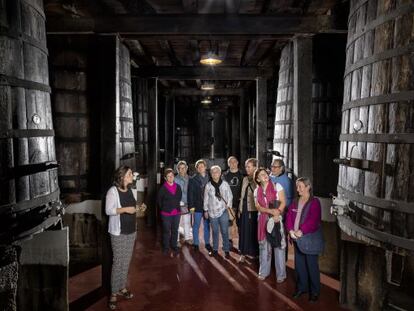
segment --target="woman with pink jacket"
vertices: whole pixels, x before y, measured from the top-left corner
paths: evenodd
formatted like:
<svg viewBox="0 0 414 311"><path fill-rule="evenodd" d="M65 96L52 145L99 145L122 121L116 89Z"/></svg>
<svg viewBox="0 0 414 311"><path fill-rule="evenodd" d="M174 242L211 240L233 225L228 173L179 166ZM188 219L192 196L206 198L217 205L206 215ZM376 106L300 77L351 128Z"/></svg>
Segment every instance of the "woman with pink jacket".
<svg viewBox="0 0 414 311"><path fill-rule="evenodd" d="M312 196L312 187L310 178L302 177L296 180L296 185L299 198L293 201L289 207L286 219L286 228L289 233L290 238L293 242L295 253L295 268L297 279L296 291L292 297L298 298L304 293L309 293L309 300L313 302L317 301L320 293L320 280L318 260L320 251L323 247L323 241L321 227L321 206L319 200Z"/></svg>

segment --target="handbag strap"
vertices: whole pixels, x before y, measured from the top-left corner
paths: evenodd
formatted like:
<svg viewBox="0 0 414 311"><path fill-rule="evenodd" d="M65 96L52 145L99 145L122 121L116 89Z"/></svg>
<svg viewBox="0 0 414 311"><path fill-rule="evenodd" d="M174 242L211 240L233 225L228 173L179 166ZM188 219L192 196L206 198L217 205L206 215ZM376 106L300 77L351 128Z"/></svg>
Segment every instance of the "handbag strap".
<svg viewBox="0 0 414 311"><path fill-rule="evenodd" d="M308 201L306 202L304 207L303 208L300 220L299 225L302 225L306 218L310 208L310 206L313 200L313 197L310 197ZM297 202L297 205L299 205L299 199Z"/></svg>

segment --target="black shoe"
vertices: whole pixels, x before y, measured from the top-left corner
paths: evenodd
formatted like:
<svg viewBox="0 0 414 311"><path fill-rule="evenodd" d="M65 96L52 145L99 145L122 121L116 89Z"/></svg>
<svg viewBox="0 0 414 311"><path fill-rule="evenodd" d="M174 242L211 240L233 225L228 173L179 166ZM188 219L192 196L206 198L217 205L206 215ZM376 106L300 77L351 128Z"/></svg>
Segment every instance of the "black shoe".
<svg viewBox="0 0 414 311"><path fill-rule="evenodd" d="M230 253L229 252L225 252L225 256L224 256L226 259L230 259Z"/></svg>
<svg viewBox="0 0 414 311"><path fill-rule="evenodd" d="M199 251L199 246L197 245L193 245L193 250L197 252Z"/></svg>
<svg viewBox="0 0 414 311"><path fill-rule="evenodd" d="M293 295L294 300L295 299L298 299L301 295L305 293L305 292L300 291L296 291Z"/></svg>
<svg viewBox="0 0 414 311"><path fill-rule="evenodd" d="M218 251L214 250L210 252L209 251L209 256L212 257L217 257L218 255Z"/></svg>
<svg viewBox="0 0 414 311"><path fill-rule="evenodd" d="M309 297L309 301L312 302L317 302L318 300L318 295L314 294L311 294Z"/></svg>
<svg viewBox="0 0 414 311"><path fill-rule="evenodd" d="M206 249L209 253L213 251L213 250L210 244L206 244L205 247Z"/></svg>

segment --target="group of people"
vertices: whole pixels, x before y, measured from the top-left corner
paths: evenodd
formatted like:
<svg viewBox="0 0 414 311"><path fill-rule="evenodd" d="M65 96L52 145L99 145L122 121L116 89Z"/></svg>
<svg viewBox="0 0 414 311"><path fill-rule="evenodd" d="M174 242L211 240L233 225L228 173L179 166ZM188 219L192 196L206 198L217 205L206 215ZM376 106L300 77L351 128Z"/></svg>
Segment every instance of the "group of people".
<svg viewBox="0 0 414 311"><path fill-rule="evenodd" d="M240 171L237 157L231 156L227 160L228 170L223 173L220 166L213 165L207 173L207 164L202 158L195 163L196 173L191 178L188 174L188 164L184 161L179 161L176 167L177 177L174 170L169 168L164 171L164 182L158 192L157 198L162 224L162 253L173 258L179 254L179 238L181 233L186 244L190 244L195 252L200 251L200 227L203 222L204 247L210 256L218 256L220 235L222 239L222 248L225 259L230 259L230 252L233 248L234 227L237 227L239 241L237 250L239 263L245 262L246 256L259 258L258 278L263 281L270 275L272 254L274 254L274 261L277 283L283 283L286 278L286 262L287 248L289 244L294 246L297 286L293 297L298 298L305 293L309 293L309 301L317 301L320 291L318 257L323 247L323 240L321 228L321 208L319 200L312 196L312 182L304 176L296 180L297 199L294 198L293 183L286 173L283 160L277 158L272 162L270 172L265 167L258 167L258 159L250 158L245 161L245 175ZM106 199L106 212L109 216L109 230L113 252L113 262L111 280L112 294L109 300L109 307L115 310L117 297L121 295L129 300L133 295L126 287L126 278L135 238L135 203L131 190L127 187L132 181L132 171L127 167L121 167L116 171L114 186L108 191ZM210 242L210 231L212 231L212 246ZM232 227L233 221L238 225Z"/></svg>

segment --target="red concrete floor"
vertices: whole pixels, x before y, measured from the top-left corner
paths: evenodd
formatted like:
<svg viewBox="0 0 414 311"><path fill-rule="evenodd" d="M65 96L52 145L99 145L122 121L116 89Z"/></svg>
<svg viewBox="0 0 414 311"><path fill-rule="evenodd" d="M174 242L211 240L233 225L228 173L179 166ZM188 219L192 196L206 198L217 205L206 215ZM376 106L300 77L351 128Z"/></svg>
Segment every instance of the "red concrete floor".
<svg viewBox="0 0 414 311"><path fill-rule="evenodd" d="M220 256L216 258L209 257L203 246L199 252L195 252L184 244L178 257L174 258L166 257L161 254L160 239L160 234L148 228L143 224L139 224L135 249L129 273L128 287L136 296L130 301L120 299L117 310L125 311L130 310L175 310L180 311L195 310L215 310L219 311L238 310L342 310L338 303L339 292L323 284L320 299L317 303L309 303L307 295L303 295L300 299L296 300L291 297L295 289L294 271L288 267L288 279L283 283L277 285L273 269L272 275L264 281L257 280L258 263L253 260L248 260L242 264L237 262L238 256L235 252L231 252L231 257L229 261ZM100 274L100 267L96 267L70 279L69 292L71 305L69 310L107 310L107 299L99 288Z"/></svg>

